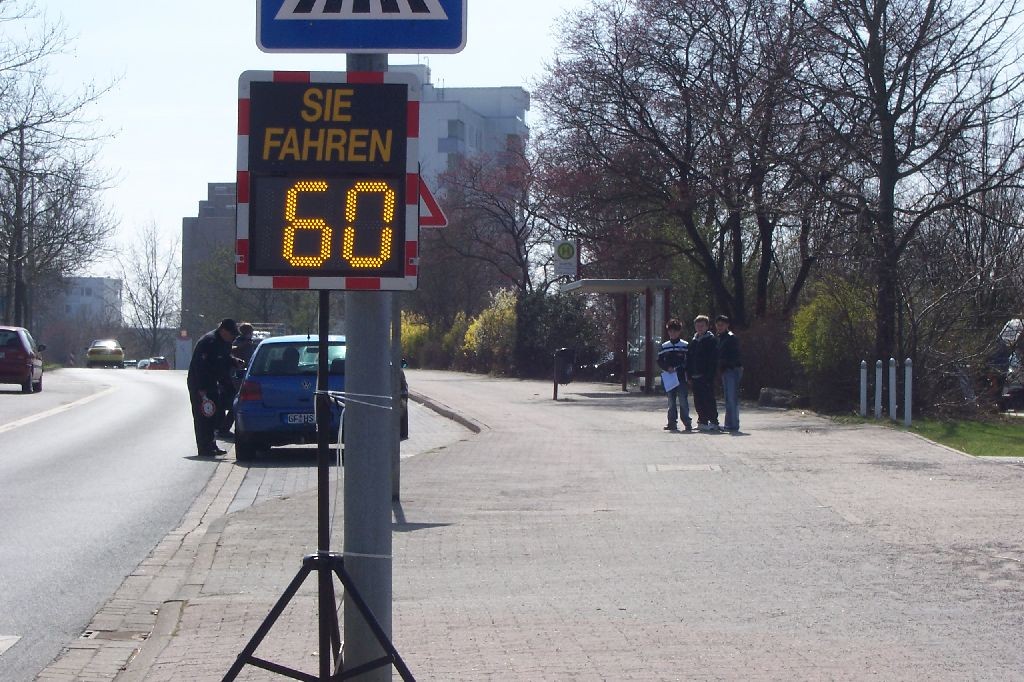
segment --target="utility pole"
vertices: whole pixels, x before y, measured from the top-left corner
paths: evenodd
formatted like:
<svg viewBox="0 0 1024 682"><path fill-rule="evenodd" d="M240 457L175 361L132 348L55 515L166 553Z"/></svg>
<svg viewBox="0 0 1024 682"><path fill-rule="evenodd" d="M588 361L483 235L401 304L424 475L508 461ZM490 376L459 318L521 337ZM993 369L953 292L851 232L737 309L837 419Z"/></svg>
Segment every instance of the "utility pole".
<svg viewBox="0 0 1024 682"><path fill-rule="evenodd" d="M389 411L362 403L358 398L347 403L345 421L344 510L344 561L356 587L388 638L392 633L392 514L391 453L387 450L388 434L393 422ZM355 396L387 396L391 395L390 346L391 293L376 291L347 291L345 295L346 317L346 393ZM345 600L343 620L345 668L351 669L379 658L384 654L365 621L350 600ZM388 67L387 53L346 55L346 72L386 72ZM391 668L377 668L360 676L360 680L387 681L391 679ZM380 405L386 401L368 399Z"/></svg>

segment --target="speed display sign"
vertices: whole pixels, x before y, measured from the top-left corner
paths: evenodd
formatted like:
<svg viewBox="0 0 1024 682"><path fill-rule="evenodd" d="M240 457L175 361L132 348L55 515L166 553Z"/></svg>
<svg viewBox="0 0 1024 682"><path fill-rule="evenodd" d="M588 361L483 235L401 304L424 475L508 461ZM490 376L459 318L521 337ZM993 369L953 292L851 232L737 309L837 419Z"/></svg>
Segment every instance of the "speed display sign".
<svg viewBox="0 0 1024 682"><path fill-rule="evenodd" d="M418 167L419 84L413 75L400 73L284 72L248 71L240 76L236 245L236 284L242 288L344 290L409 290L417 287L419 182Z"/></svg>

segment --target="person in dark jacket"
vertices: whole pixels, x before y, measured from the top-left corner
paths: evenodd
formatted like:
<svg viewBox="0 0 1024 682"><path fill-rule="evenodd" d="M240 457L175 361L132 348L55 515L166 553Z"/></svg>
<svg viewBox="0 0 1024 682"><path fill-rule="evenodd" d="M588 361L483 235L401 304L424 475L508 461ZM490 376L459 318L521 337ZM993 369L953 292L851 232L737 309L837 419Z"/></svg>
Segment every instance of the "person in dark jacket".
<svg viewBox="0 0 1024 682"><path fill-rule="evenodd" d="M694 321L696 332L689 346L688 363L688 372L692 384L694 399L694 406L698 416L698 430L708 432L719 432L720 429L714 391L714 381L718 366L718 340L710 329L710 319L705 315L698 315Z"/></svg>
<svg viewBox="0 0 1024 682"><path fill-rule="evenodd" d="M233 383L222 392L225 399L223 407L227 412L221 425L216 432L217 437L229 439L234 438L231 430L235 419L233 403L241 386L245 371L260 340L253 337L254 329L251 323L245 322L238 325L238 336L232 344L231 353L233 365L231 376Z"/></svg>
<svg viewBox="0 0 1024 682"><path fill-rule="evenodd" d="M681 339L682 325L678 319L671 319L665 327L669 338L662 343L657 359L658 364L662 371L670 376L674 373L679 385L665 389L668 399L667 424L663 429L669 431L678 431L678 419L681 415L686 433L692 432L692 425L689 412L686 370L688 343Z"/></svg>
<svg viewBox="0 0 1024 682"><path fill-rule="evenodd" d="M246 321L238 325L239 336L235 340L232 346L232 356L241 361L240 366L243 368L247 366L261 340L254 338L254 326Z"/></svg>
<svg viewBox="0 0 1024 682"><path fill-rule="evenodd" d="M215 407L209 415L204 410L204 402L210 400L215 406L221 401L220 392L223 386L231 386L231 375L233 364L231 357L231 344L238 334L237 326L234 320L225 317L220 323L218 327L201 337L194 348L187 376L187 385L189 392L197 447L199 456L213 456L227 452L218 447L215 440L215 429L222 418L220 409Z"/></svg>
<svg viewBox="0 0 1024 682"><path fill-rule="evenodd" d="M724 315L717 315L715 322L716 329L718 336L718 352L719 368L723 389L723 396L725 404L724 429L731 432L739 431L739 389L743 370L738 340L735 334L729 329L730 323L729 318Z"/></svg>

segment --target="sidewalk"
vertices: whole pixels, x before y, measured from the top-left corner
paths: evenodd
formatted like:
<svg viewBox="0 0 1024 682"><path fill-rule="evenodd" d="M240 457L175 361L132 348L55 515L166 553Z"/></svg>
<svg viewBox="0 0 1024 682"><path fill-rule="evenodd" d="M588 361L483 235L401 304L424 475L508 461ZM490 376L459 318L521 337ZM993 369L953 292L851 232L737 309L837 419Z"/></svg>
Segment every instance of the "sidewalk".
<svg viewBox="0 0 1024 682"><path fill-rule="evenodd" d="M480 428L424 449L402 461L402 498L393 535L393 640L418 680L1020 679L1024 674L1024 510L1019 502L1024 472L1019 465L974 459L893 429L836 424L809 414L744 407L741 435L663 433L664 395L621 394L615 386L588 384L562 386L554 403L549 382L498 380L464 374L410 371L412 389ZM96 637L77 643L39 679L106 679L139 648L117 680L220 680L299 568L302 556L316 550L315 488L239 508L235 501L245 469L226 459L187 519L134 573L94 622ZM309 579L257 652L261 658L317 673L316 582ZM286 679L249 666L239 680ZM340 503L331 546L341 548Z"/></svg>

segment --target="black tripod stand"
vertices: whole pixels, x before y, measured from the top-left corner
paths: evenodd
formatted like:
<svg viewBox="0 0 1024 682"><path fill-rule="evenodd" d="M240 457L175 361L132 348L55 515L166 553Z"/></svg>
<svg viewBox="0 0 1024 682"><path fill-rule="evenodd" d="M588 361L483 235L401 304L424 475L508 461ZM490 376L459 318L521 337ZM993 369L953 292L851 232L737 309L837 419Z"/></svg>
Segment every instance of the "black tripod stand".
<svg viewBox="0 0 1024 682"><path fill-rule="evenodd" d="M329 291L321 289L319 301L319 350L316 400L318 491L317 511L318 523L318 552L304 556L300 569L224 677L224 682L233 681L245 665L252 665L290 678L312 682L348 679L383 666L393 665L404 681L415 681L413 676L375 617L359 593L345 568L343 555L330 552L329 499L330 432L331 423L330 398L328 394L328 359ZM319 675L306 673L256 657L254 653L310 573L316 571L318 579ZM341 641L333 576L340 580L346 596L356 607L386 655L346 670L341 654Z"/></svg>

